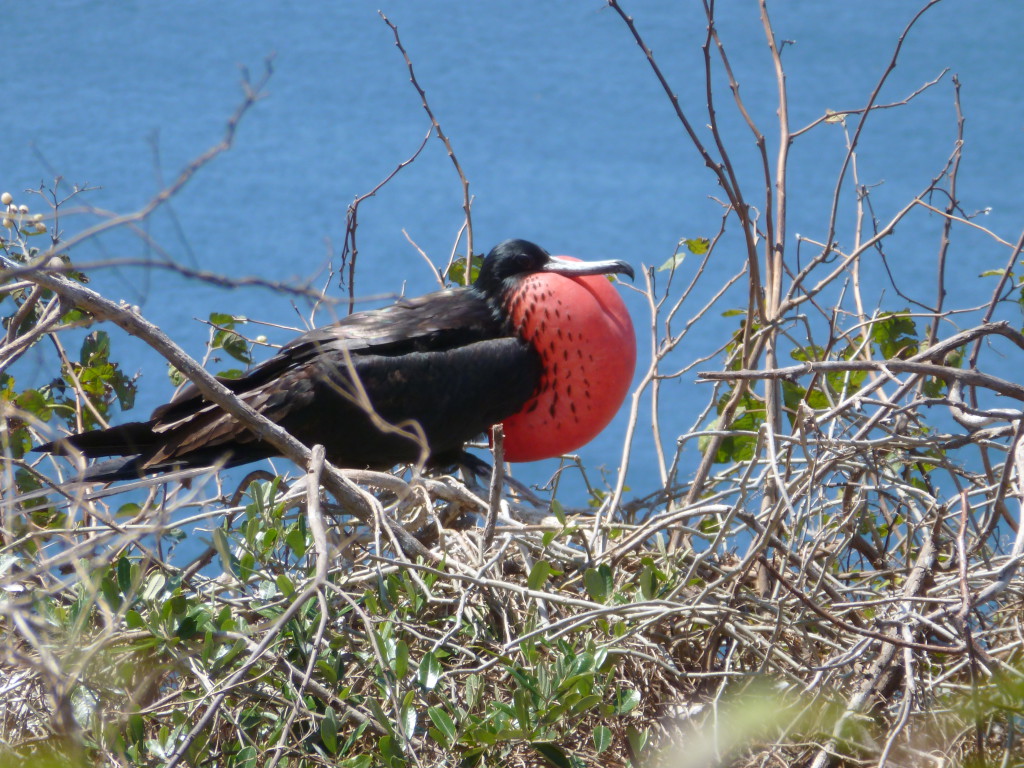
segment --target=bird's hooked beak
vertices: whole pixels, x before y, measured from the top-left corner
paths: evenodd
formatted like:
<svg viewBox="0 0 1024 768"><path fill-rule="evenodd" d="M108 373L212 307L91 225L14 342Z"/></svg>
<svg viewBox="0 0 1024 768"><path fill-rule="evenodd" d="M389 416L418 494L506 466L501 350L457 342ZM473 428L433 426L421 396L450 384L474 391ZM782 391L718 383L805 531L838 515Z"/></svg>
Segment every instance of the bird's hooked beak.
<svg viewBox="0 0 1024 768"><path fill-rule="evenodd" d="M606 274L626 274L632 281L635 277L634 271L630 264L622 260L582 261L570 260L570 258L559 256L550 256L542 271L573 277Z"/></svg>

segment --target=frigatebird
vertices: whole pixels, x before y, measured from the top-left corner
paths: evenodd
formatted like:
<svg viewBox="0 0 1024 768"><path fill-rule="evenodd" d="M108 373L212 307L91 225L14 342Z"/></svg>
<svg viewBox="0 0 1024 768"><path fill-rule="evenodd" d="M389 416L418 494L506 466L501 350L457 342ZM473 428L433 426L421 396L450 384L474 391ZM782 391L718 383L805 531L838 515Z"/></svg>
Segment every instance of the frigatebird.
<svg viewBox="0 0 1024 768"><path fill-rule="evenodd" d="M221 381L244 401L307 445L322 444L331 463L348 468L382 468L423 460L430 465L454 465L468 442L500 422L505 426L505 457L510 461L531 461L576 450L604 428L621 405L632 379L636 354L634 330L623 302L605 274L635 274L628 263L618 260L586 262L555 256L525 240L508 240L495 247L485 258L474 283L396 302L389 307L355 313L337 322L302 334L240 378ZM79 479L92 482L118 481L184 468L239 465L279 455L191 386L153 412L150 419L64 437L36 448L40 451L88 457L122 456L93 464Z"/></svg>

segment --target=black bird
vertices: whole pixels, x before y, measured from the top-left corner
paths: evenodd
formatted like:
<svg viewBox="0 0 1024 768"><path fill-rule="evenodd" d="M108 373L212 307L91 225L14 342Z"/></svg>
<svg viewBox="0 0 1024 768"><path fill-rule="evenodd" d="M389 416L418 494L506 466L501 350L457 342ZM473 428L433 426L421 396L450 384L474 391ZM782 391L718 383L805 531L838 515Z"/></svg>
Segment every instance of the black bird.
<svg viewBox="0 0 1024 768"><path fill-rule="evenodd" d="M442 290L379 309L355 313L331 325L305 333L240 378L220 380L243 400L307 445L324 444L328 460L341 467L382 468L423 459L433 466L455 463L466 442L506 420L506 457L511 461L537 459L574 450L600 432L618 409L630 385L635 361L635 336L622 300L603 274L634 274L626 261L582 262L554 256L526 240L509 240L495 247L485 259L473 285ZM190 385L170 402L156 409L149 420L73 435L40 446L35 450L67 455L125 457L94 463L79 479L96 483L137 478L145 474L212 465L234 466L279 455Z"/></svg>

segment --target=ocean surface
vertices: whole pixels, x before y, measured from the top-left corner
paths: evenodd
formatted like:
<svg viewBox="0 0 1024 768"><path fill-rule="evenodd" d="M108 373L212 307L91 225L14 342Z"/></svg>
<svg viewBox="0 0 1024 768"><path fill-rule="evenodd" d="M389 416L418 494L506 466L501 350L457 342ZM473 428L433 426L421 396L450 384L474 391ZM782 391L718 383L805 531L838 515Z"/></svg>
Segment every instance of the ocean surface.
<svg viewBox="0 0 1024 768"><path fill-rule="evenodd" d="M111 232L81 245L72 255L77 264L98 263L92 285L107 296L132 303L198 357L209 330L196 320L223 311L294 327L310 319L307 302L259 287L227 290L156 267L119 266L122 260L166 261L227 275L326 287L331 296L345 297L337 272L348 204L374 188L415 153L432 127L378 6L397 27L421 85L471 187L473 245L479 252L510 236L534 240L553 252L660 266L683 238L714 236L723 215L716 181L688 140L641 51L618 16L598 0L303 2L36 2L4 4L0 186L39 211L43 208L25 189L89 189L68 202L59 225L70 236L109 214L135 211L221 138L243 95L242 77L259 80L269 62L273 71L262 97L241 120L232 148L202 168L172 200L137 228ZM908 36L879 102L898 103L933 79L939 82L905 106L876 113L861 136L857 172L883 222L940 173L957 139L952 76L960 78L966 144L958 191L965 210L1005 240L1016 241L1024 221L1024 60L1019 41L1024 3L945 0L929 10ZM891 60L899 36L920 2L787 0L768 4L783 51L793 128L808 125L826 112L861 107ZM357 297L417 295L438 285L417 248L442 265L457 243L464 221L462 184L443 145L433 136L414 161L359 208ZM699 1L634 0L625 4L698 130L708 140L703 54L706 26ZM794 249L798 235L821 238L847 141L840 125L823 124L798 138L791 153L788 247ZM756 3L719 2L719 30L751 116L766 134L774 164L778 94ZM899 228L887 265L866 261L873 303L888 310L934 299L938 218L919 215ZM952 244L948 302L966 307L986 302L994 284L978 274L1002 266L1008 252L980 233L960 228ZM724 139L750 199L763 200L762 170L751 134L720 78L716 98ZM142 371L136 419L166 399L172 391L162 360L139 342L117 336L113 353L129 372ZM677 434L689 428L711 390L690 373L664 386L663 432L669 454ZM681 346L672 367L680 368L722 343L738 322L720 313L743 304L744 291L734 291ZM626 412L579 455L590 469L618 467ZM649 429L640 426L628 482L638 496L658 486ZM723 247L691 301L695 308L742 264L742 252ZM626 292L640 339L640 371L650 362L649 319L641 296ZM548 479L558 462L542 462L515 470L533 483ZM20 364L22 380L45 375L43 349ZM844 213L836 237L851 242L853 218ZM683 457L683 468L698 461L695 444ZM286 331L252 329L283 342ZM328 307L314 321L329 322Z"/></svg>

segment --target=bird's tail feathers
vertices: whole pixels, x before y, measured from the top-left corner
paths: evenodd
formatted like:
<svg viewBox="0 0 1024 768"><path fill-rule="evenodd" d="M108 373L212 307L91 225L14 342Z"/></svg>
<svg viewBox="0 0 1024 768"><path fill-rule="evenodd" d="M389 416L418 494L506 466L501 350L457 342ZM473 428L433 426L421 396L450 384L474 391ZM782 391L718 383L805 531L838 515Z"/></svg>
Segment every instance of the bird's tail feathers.
<svg viewBox="0 0 1024 768"><path fill-rule="evenodd" d="M32 451L53 453L60 455L71 455L80 454L90 458L102 456L129 456L145 452L152 445L154 438L151 423L131 422L125 424L100 430L95 430L64 437L36 447Z"/></svg>

